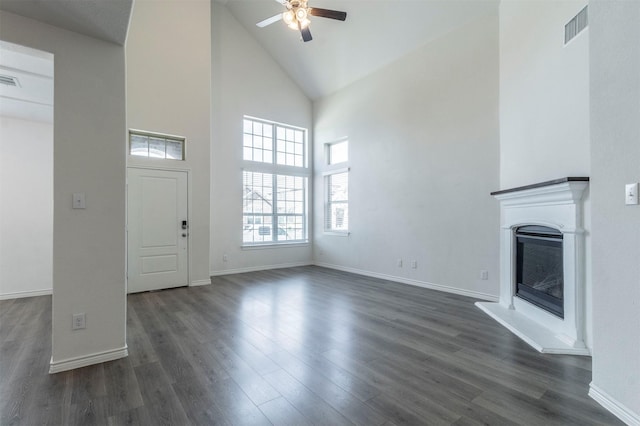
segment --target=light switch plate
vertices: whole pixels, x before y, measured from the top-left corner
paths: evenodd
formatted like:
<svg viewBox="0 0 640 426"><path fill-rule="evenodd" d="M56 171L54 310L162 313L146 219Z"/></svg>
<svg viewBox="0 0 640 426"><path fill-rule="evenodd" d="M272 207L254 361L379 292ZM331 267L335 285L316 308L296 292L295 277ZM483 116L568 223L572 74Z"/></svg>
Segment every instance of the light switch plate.
<svg viewBox="0 0 640 426"><path fill-rule="evenodd" d="M84 209L86 208L85 199L85 194L83 193L73 193L73 203L72 205L73 209Z"/></svg>
<svg viewBox="0 0 640 426"><path fill-rule="evenodd" d="M638 194L639 184L637 183L633 183L631 184L627 184L625 187L625 204L628 205L638 205L639 203L639 198Z"/></svg>

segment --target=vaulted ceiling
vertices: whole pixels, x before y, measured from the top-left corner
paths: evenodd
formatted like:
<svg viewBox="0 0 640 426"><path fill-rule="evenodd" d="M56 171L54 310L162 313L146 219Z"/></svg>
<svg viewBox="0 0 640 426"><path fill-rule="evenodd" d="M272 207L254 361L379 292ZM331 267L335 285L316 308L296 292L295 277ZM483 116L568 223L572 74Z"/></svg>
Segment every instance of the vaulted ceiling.
<svg viewBox="0 0 640 426"><path fill-rule="evenodd" d="M311 99L318 99L342 88L459 26L479 17L495 13L500 0L309 0L309 6L348 12L346 22L343 22L313 16L310 27L314 40L302 43L299 32L291 30L281 21L264 28L258 28L255 23L285 10L278 0L214 0L226 7L235 18L279 64ZM90 36L119 44L125 43L132 4L132 0L1 0L0 9L18 14Z"/></svg>
<svg viewBox="0 0 640 426"><path fill-rule="evenodd" d="M255 23L285 10L278 0L221 0L231 13L296 82L311 99L316 99L336 91L410 52L447 32L476 18L496 12L499 1L492 0L309 0L309 6L348 12L345 22L312 16L310 28L314 40L305 43L301 41L300 33L290 29L281 21L264 28L258 28Z"/></svg>

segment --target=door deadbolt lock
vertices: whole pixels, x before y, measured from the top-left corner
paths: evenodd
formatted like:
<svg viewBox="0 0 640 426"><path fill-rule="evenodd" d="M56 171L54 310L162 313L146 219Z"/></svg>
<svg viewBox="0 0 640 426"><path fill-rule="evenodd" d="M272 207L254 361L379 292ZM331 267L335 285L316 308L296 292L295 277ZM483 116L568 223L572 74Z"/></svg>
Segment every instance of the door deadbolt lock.
<svg viewBox="0 0 640 426"><path fill-rule="evenodd" d="M184 231L184 229L188 229L188 224L187 220L183 220L182 223L181 227Z"/></svg>

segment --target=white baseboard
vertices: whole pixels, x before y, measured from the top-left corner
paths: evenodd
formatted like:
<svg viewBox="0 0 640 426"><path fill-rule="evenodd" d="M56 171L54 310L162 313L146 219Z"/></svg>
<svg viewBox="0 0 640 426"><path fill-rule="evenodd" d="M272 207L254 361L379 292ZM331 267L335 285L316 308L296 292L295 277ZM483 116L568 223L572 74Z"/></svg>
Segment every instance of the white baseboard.
<svg viewBox="0 0 640 426"><path fill-rule="evenodd" d="M208 279L204 280L200 280L192 281L190 285L188 286L193 287L197 286L210 285L211 283L211 279Z"/></svg>
<svg viewBox="0 0 640 426"><path fill-rule="evenodd" d="M6 293L0 294L0 300L16 299L19 298L32 297L48 295L52 295L52 289L39 289L41 290L22 291L18 292Z"/></svg>
<svg viewBox="0 0 640 426"><path fill-rule="evenodd" d="M631 426L640 426L640 414L635 413L612 397L592 382L590 385L590 389L588 395L602 406L628 425Z"/></svg>
<svg viewBox="0 0 640 426"><path fill-rule="evenodd" d="M337 265L319 262L315 262L314 265L356 274L397 282L412 285L424 288L446 292L488 301L497 302L500 298L497 296L475 291L462 289L454 287L426 282L403 277L399 277L390 275Z"/></svg>
<svg viewBox="0 0 640 426"><path fill-rule="evenodd" d="M102 352L68 359L54 362L52 357L49 373L54 374L60 372L79 368L100 363L114 360L128 356L128 349L126 345L124 347Z"/></svg>
<svg viewBox="0 0 640 426"><path fill-rule="evenodd" d="M267 270L288 268L313 265L313 262L295 262L293 263L289 263L270 265L256 266L241 268L213 271L210 272L210 276L219 276L226 275L260 271Z"/></svg>

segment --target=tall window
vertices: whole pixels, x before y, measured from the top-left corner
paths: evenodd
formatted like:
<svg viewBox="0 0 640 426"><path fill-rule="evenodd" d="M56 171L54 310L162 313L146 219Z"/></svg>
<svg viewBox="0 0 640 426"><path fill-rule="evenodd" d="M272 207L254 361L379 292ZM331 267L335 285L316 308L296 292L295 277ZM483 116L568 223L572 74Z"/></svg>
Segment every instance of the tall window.
<svg viewBox="0 0 640 426"><path fill-rule="evenodd" d="M330 170L325 173L325 232L338 233L347 235L349 231L349 181L348 156L348 141L344 140L326 145L326 150L327 164Z"/></svg>
<svg viewBox="0 0 640 426"><path fill-rule="evenodd" d="M243 130L243 158L245 162L245 168L243 172L243 245L258 245L284 243L299 243L308 241L307 220L308 179L306 129L291 126L245 116Z"/></svg>

